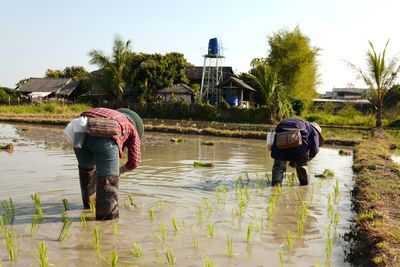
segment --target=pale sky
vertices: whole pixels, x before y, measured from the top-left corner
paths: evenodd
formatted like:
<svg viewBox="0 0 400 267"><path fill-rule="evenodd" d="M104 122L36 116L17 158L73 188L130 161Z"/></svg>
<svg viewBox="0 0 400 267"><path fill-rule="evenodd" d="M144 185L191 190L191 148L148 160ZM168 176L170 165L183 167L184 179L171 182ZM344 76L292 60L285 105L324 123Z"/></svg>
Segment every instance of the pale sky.
<svg viewBox="0 0 400 267"><path fill-rule="evenodd" d="M134 52L154 53L181 52L190 63L199 66L203 65L203 55L206 50L209 39L216 37L223 43L225 57L224 66L232 66L237 73L249 71L251 59L267 56L269 49L266 38L281 29L293 30L297 24L304 35L310 37L311 45L322 49L318 58L320 78L319 92L331 91L333 87L345 87L350 83L363 86L343 61L347 60L361 67L365 66L365 54L368 48L368 39L374 43L378 51L382 50L386 41L390 39L387 54L390 58L400 53L400 32L399 28L400 0L259 0L255 1L229 0L160 0L132 1L113 0L65 0L0 0L0 85L13 88L19 80L30 77L43 77L47 69L63 69L68 66L82 66L91 71L98 68L89 64L88 52L92 49L100 49L110 55L115 34L119 34L124 40L131 39Z"/></svg>

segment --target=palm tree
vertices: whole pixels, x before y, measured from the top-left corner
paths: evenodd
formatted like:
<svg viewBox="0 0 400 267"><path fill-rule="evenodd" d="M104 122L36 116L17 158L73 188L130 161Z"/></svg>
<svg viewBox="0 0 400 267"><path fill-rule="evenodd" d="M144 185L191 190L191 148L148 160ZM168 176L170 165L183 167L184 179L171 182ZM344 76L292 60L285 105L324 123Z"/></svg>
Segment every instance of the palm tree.
<svg viewBox="0 0 400 267"><path fill-rule="evenodd" d="M251 64L253 68L250 72L250 78L252 79L259 94L262 104L266 106L270 113L270 121L279 121L284 118L292 115L292 108L290 104L287 92L282 84L279 80L279 68L272 68L268 65L262 60L258 59L254 59Z"/></svg>
<svg viewBox="0 0 400 267"><path fill-rule="evenodd" d="M131 52L130 46L132 42L129 40L124 42L119 35L114 38L113 53L111 57L104 54L104 52L100 50L91 50L88 54L90 58L90 63L94 64L99 66L103 73L103 75L99 76L100 81L98 81L107 92L114 96L119 104L123 104L123 98L124 92L126 85L126 81L124 78L125 72L127 68L128 62L128 56Z"/></svg>
<svg viewBox="0 0 400 267"><path fill-rule="evenodd" d="M365 71L351 63L347 62L352 69L357 73L358 77L364 81L369 88L368 97L371 104L375 107L376 117L376 128L382 128L382 120L383 110L385 106L386 95L393 84L400 70L400 65L397 64L398 62L397 58L386 59L386 51L389 41L388 39L382 53L383 54L377 54L371 41L369 41L370 48L366 54L366 69Z"/></svg>

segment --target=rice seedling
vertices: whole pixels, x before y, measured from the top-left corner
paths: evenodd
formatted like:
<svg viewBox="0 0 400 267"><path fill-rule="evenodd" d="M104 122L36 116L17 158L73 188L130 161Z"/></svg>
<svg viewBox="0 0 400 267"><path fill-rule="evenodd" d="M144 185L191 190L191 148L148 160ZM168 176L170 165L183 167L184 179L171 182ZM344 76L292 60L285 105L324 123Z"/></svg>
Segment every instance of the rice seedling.
<svg viewBox="0 0 400 267"><path fill-rule="evenodd" d="M33 236L37 232L39 219L41 219L39 218L41 217L36 214L34 214L32 218L31 226L30 235Z"/></svg>
<svg viewBox="0 0 400 267"><path fill-rule="evenodd" d="M166 264L169 266L175 266L176 260L176 258L172 249L168 249L164 254L166 258Z"/></svg>
<svg viewBox="0 0 400 267"><path fill-rule="evenodd" d="M334 211L332 203L332 198L331 194L328 194L327 206L327 210L328 216L329 218L333 218L333 211Z"/></svg>
<svg viewBox="0 0 400 267"><path fill-rule="evenodd" d="M84 213L81 213L80 216L81 223L84 228L87 228L87 224L86 217Z"/></svg>
<svg viewBox="0 0 400 267"><path fill-rule="evenodd" d="M192 239L193 243L193 248L196 250L198 250L199 246L198 242L198 238L197 237L193 237Z"/></svg>
<svg viewBox="0 0 400 267"><path fill-rule="evenodd" d="M287 232L287 249L290 250L292 249L293 239L292 233L289 229Z"/></svg>
<svg viewBox="0 0 400 267"><path fill-rule="evenodd" d="M251 200L250 199L250 192L248 186L245 186L244 189L244 194L246 197L247 201Z"/></svg>
<svg viewBox="0 0 400 267"><path fill-rule="evenodd" d="M211 224L211 223L207 225L208 232L208 236L212 238L214 237L214 224Z"/></svg>
<svg viewBox="0 0 400 267"><path fill-rule="evenodd" d="M10 261L15 261L17 258L17 254L18 250L17 245L18 247L15 230L7 229L5 235L5 240L6 248L8 252Z"/></svg>
<svg viewBox="0 0 400 267"><path fill-rule="evenodd" d="M233 257L233 250L232 237L233 236L229 235L228 234L227 241L228 257Z"/></svg>
<svg viewBox="0 0 400 267"><path fill-rule="evenodd" d="M150 208L148 212L149 214L150 220L154 220L155 217L155 213L154 208Z"/></svg>
<svg viewBox="0 0 400 267"><path fill-rule="evenodd" d="M213 208L212 202L208 199L204 199L203 203L205 208L206 208L208 212L209 214L212 210L212 206Z"/></svg>
<svg viewBox="0 0 400 267"><path fill-rule="evenodd" d="M92 236L93 246L95 250L96 251L98 256L101 256L100 249L101 249L100 238L100 232L98 224L97 226L96 225L92 232Z"/></svg>
<svg viewBox="0 0 400 267"><path fill-rule="evenodd" d="M330 260L332 255L332 245L331 232L330 227L328 227L327 232L327 236L326 251L326 255L328 260Z"/></svg>
<svg viewBox="0 0 400 267"><path fill-rule="evenodd" d="M161 238L164 242L166 239L166 231L164 223L161 223L159 228L160 230Z"/></svg>
<svg viewBox="0 0 400 267"><path fill-rule="evenodd" d="M40 242L39 244L38 242L39 259L39 261L40 267L48 267L49 264L48 263L47 246L45 242Z"/></svg>
<svg viewBox="0 0 400 267"><path fill-rule="evenodd" d="M97 213L96 212L96 200L95 198L91 198L89 201L90 212L93 214Z"/></svg>
<svg viewBox="0 0 400 267"><path fill-rule="evenodd" d="M280 266L283 267L284 266L283 261L283 253L281 250L278 254L279 256Z"/></svg>
<svg viewBox="0 0 400 267"><path fill-rule="evenodd" d="M336 211L334 217L334 228L336 229L340 219L340 215L338 211Z"/></svg>
<svg viewBox="0 0 400 267"><path fill-rule="evenodd" d="M195 161L193 164L194 167L214 167L214 164L210 162L205 162Z"/></svg>
<svg viewBox="0 0 400 267"><path fill-rule="evenodd" d="M333 175L335 175L333 171L329 169L325 169L323 172L323 175L327 178L331 178L335 176Z"/></svg>
<svg viewBox="0 0 400 267"><path fill-rule="evenodd" d="M247 228L246 241L249 243L251 239L253 230L253 225L252 221L249 221L248 227Z"/></svg>
<svg viewBox="0 0 400 267"><path fill-rule="evenodd" d="M160 200L157 205L158 205L159 208L162 213L164 213L165 207L165 205L164 200Z"/></svg>
<svg viewBox="0 0 400 267"><path fill-rule="evenodd" d="M340 195L339 186L338 180L337 179L335 184L334 191L334 199L335 203L338 203Z"/></svg>
<svg viewBox="0 0 400 267"><path fill-rule="evenodd" d="M245 172L245 176L247 184L249 185L251 181L250 177L247 170Z"/></svg>
<svg viewBox="0 0 400 267"><path fill-rule="evenodd" d="M186 223L183 219L182 224L182 228L185 233L186 230Z"/></svg>
<svg viewBox="0 0 400 267"><path fill-rule="evenodd" d="M118 223L117 222L113 222L113 231L115 236L119 236L119 230Z"/></svg>
<svg viewBox="0 0 400 267"><path fill-rule="evenodd" d="M307 203L304 201L302 201L302 206L301 211L300 218L302 222L305 222L305 220L308 214L308 210Z"/></svg>
<svg viewBox="0 0 400 267"><path fill-rule="evenodd" d="M118 258L118 256L115 250L116 249L112 249L111 251L107 262L108 262L110 266L115 267L117 266Z"/></svg>
<svg viewBox="0 0 400 267"><path fill-rule="evenodd" d="M60 214L61 221L65 222L63 221L67 220L67 215L66 211L62 210L60 213Z"/></svg>
<svg viewBox="0 0 400 267"><path fill-rule="evenodd" d="M134 198L132 194L130 192L128 195L128 199L131 206L134 206Z"/></svg>
<svg viewBox="0 0 400 267"><path fill-rule="evenodd" d="M65 240L65 239L68 235L69 234L69 230L72 224L72 221L70 219L66 219L63 224L61 231L58 238L58 241L62 241L61 242Z"/></svg>
<svg viewBox="0 0 400 267"><path fill-rule="evenodd" d="M202 258L202 266L205 267L214 267L214 261L212 260L207 256L206 256Z"/></svg>
<svg viewBox="0 0 400 267"><path fill-rule="evenodd" d="M199 223L201 223L203 214L202 209L201 205L200 207L199 205L198 208L197 215L196 213Z"/></svg>
<svg viewBox="0 0 400 267"><path fill-rule="evenodd" d="M2 208L5 213L5 219L6 217L5 224L11 223L13 220L15 216L15 210L13 202L11 198L10 198L8 204L7 200L3 200L2 203Z"/></svg>
<svg viewBox="0 0 400 267"><path fill-rule="evenodd" d="M139 244L137 243L133 243L133 247L132 252L134 256L134 257L139 258L143 257L143 253Z"/></svg>
<svg viewBox="0 0 400 267"><path fill-rule="evenodd" d="M62 199L62 202L64 207L64 211L68 211L70 208L69 209L69 204L67 199Z"/></svg>
<svg viewBox="0 0 400 267"><path fill-rule="evenodd" d="M33 200L35 207L35 213L42 217L43 215L42 209L41 207L40 194L38 193L33 194L35 195L31 195L31 199Z"/></svg>
<svg viewBox="0 0 400 267"><path fill-rule="evenodd" d="M176 233L179 231L179 228L177 224L176 218L172 218L172 222L175 234Z"/></svg>
<svg viewBox="0 0 400 267"><path fill-rule="evenodd" d="M0 213L0 230L1 232L5 232L6 229L3 217L3 214Z"/></svg>
<svg viewBox="0 0 400 267"><path fill-rule="evenodd" d="M303 220L301 219L297 221L297 228L298 234L298 238L301 239L303 235Z"/></svg>

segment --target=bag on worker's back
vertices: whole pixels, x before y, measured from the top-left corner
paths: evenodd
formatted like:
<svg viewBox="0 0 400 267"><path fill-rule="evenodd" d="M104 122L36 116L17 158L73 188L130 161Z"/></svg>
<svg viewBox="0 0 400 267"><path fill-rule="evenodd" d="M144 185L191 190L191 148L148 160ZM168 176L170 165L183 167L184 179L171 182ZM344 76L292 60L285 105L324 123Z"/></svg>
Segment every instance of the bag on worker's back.
<svg viewBox="0 0 400 267"><path fill-rule="evenodd" d="M119 123L115 120L101 117L94 118L92 117L88 117L87 130L87 134L91 136L107 138L112 137L118 134Z"/></svg>
<svg viewBox="0 0 400 267"><path fill-rule="evenodd" d="M301 129L287 129L286 131L278 133L277 132L275 137L276 141L276 145L278 149L286 149L298 147L302 145Z"/></svg>

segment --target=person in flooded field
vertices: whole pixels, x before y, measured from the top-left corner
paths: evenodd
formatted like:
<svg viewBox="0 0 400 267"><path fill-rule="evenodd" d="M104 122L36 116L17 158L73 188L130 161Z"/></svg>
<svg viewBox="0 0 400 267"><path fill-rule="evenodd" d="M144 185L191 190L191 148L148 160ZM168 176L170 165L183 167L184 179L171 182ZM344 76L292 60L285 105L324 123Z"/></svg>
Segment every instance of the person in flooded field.
<svg viewBox="0 0 400 267"><path fill-rule="evenodd" d="M274 186L282 183L284 173L286 172L287 162L289 161L290 166L296 169L296 170L300 185L308 185L309 181L307 172L304 166L317 155L319 151L319 147L323 145L324 141L321 128L317 123L313 122L310 123L298 118L289 118L280 122L276 127L275 132L276 132L274 141L271 148L271 156L274 160L274 164L272 170L272 178L271 185Z"/></svg>
<svg viewBox="0 0 400 267"><path fill-rule="evenodd" d="M94 198L96 201L96 220L107 220L119 218L118 199L118 186L119 176L128 171L135 169L141 162L141 139L143 135L144 127L141 119L136 113L129 109L122 108L115 110L104 108L96 108L85 111L81 115L87 117L87 127L85 139L81 147L74 147L74 151L78 162L80 184L83 204L85 209L90 208L89 201ZM127 156L127 163L123 166L119 167L119 160L123 155L123 149L126 147L128 151Z"/></svg>

